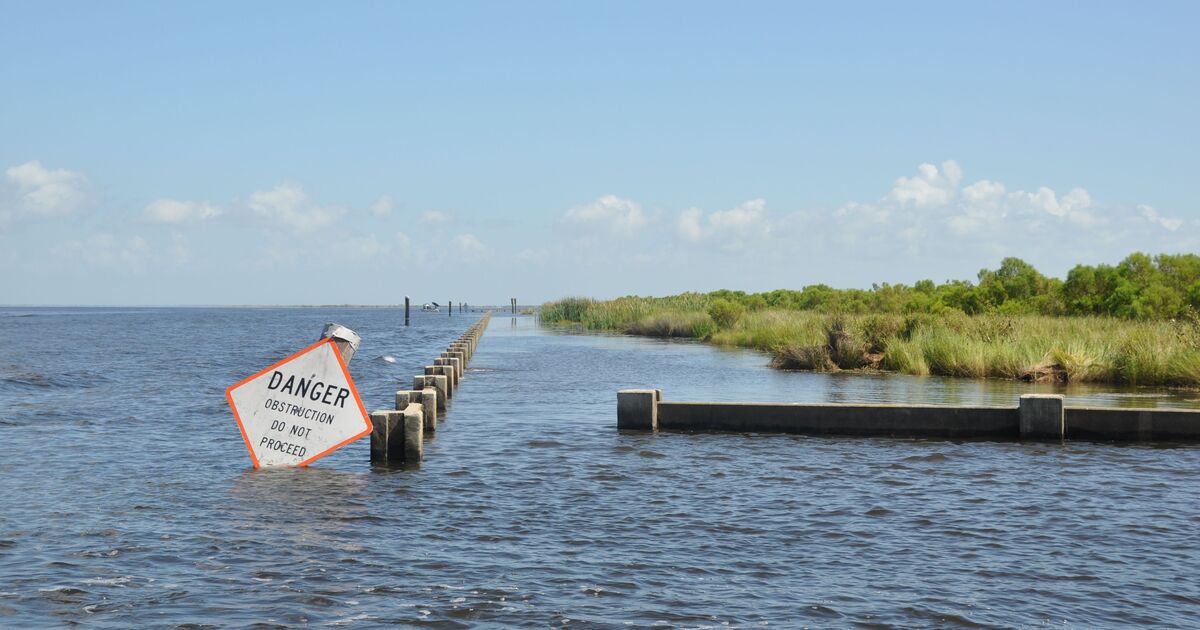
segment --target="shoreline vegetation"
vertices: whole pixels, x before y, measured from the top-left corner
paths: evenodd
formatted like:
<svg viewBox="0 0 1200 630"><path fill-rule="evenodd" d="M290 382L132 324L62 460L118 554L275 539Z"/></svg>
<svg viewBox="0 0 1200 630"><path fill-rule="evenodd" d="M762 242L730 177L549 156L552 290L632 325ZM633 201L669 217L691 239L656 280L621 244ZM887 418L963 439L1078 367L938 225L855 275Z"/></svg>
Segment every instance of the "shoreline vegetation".
<svg viewBox="0 0 1200 630"><path fill-rule="evenodd" d="M1116 266L1076 266L1064 280L1045 277L1020 259L1006 258L998 270L981 270L977 283L953 281L938 285L925 279L912 286L882 284L867 290L839 290L823 285L753 294L726 290L655 298L632 296L603 301L574 297L547 303L541 309L541 322L645 336L691 338L723 346L749 348L770 353L775 368L821 371L874 369L916 375L1017 379L1034 382L1091 383L1200 388L1200 255L1131 255Z"/></svg>

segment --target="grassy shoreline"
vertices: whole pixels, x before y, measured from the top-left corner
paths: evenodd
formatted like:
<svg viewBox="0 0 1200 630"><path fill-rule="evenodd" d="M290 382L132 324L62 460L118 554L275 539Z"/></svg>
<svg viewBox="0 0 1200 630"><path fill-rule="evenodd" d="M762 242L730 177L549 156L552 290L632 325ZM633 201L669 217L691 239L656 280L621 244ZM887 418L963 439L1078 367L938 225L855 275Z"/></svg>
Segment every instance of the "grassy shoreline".
<svg viewBox="0 0 1200 630"><path fill-rule="evenodd" d="M661 298L624 297L605 302L573 297L545 304L540 311L543 324L577 324L591 330L604 330L644 336L693 338L724 346L749 348L769 352L777 368L829 371L851 369L878 369L908 374L977 378L987 377L1069 383L1082 382L1200 388L1200 324L1191 320L1132 320L1101 316L969 315L960 312L848 314L766 307L750 310L720 298L695 293Z"/></svg>

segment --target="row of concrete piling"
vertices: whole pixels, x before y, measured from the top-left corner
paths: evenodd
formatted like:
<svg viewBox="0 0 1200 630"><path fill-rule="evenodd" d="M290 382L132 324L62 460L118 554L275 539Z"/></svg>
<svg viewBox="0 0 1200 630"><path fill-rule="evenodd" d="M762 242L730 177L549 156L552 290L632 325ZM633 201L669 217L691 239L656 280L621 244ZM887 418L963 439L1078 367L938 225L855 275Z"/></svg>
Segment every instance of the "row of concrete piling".
<svg viewBox="0 0 1200 630"><path fill-rule="evenodd" d="M423 456L423 443L426 434L436 432L438 422L444 418L449 402L454 396L464 376L466 367L472 358L491 317L489 311L472 325L420 374L415 376L411 390L400 390L395 393L395 409L376 411L370 414L373 430L371 437L371 462L377 464L399 464L420 462Z"/></svg>

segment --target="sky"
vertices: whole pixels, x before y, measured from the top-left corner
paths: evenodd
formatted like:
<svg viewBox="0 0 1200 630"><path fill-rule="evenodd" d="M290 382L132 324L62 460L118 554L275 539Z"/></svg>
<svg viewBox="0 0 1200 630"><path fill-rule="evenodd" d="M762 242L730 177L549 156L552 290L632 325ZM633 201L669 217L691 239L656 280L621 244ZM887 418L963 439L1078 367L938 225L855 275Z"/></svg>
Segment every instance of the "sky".
<svg viewBox="0 0 1200 630"><path fill-rule="evenodd" d="M967 278L1014 255L1059 278L1075 264L1116 263L1131 252L1200 252L1200 121L1200 3L1023 2L983 3L620 2L342 3L285 2L0 2L0 305L396 304L409 294L416 301L531 304L566 296L658 295L725 288L758 291L823 283L839 287Z"/></svg>

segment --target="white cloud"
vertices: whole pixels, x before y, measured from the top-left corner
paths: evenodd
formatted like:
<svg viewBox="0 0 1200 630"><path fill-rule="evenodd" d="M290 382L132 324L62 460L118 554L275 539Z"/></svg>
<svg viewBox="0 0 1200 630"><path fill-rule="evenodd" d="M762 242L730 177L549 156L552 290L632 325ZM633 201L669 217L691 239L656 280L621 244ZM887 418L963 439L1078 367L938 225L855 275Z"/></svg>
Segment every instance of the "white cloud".
<svg viewBox="0 0 1200 630"><path fill-rule="evenodd" d="M221 209L206 202L184 201L163 198L156 200L147 205L144 211L144 217L149 221L158 223L179 224L206 220L218 217L223 213Z"/></svg>
<svg viewBox="0 0 1200 630"><path fill-rule="evenodd" d="M484 251L485 247L481 241L471 233L457 235L454 239L454 243L461 251L471 253L476 253Z"/></svg>
<svg viewBox="0 0 1200 630"><path fill-rule="evenodd" d="M704 211L698 208L688 208L681 212L677 222L678 233L684 240L694 243L709 241L715 242L721 249L731 252L742 251L751 240L766 238L771 232L771 222L767 213L765 199L752 199L728 210L716 211L705 215Z"/></svg>
<svg viewBox="0 0 1200 630"><path fill-rule="evenodd" d="M454 237L453 241L459 253L458 256L460 260L467 262L473 262L482 258L486 251L486 247L475 235L468 233L463 233Z"/></svg>
<svg viewBox="0 0 1200 630"><path fill-rule="evenodd" d="M1014 192L1009 195L1009 200L1020 209L1033 212L1043 212L1058 217L1069 217L1073 212L1084 211L1092 205L1090 194L1082 188L1074 188L1059 200L1056 194L1052 189L1042 186L1034 193L1019 191Z"/></svg>
<svg viewBox="0 0 1200 630"><path fill-rule="evenodd" d="M417 220L417 223L424 225L428 225L448 223L452 218L446 213L434 210L424 211Z"/></svg>
<svg viewBox="0 0 1200 630"><path fill-rule="evenodd" d="M962 189L961 193L965 203L970 206L995 205L998 201L1002 200L1006 190L1004 185L1000 183L987 180L981 180Z"/></svg>
<svg viewBox="0 0 1200 630"><path fill-rule="evenodd" d="M382 195L368 208L369 212L377 217L385 217L391 214L395 207L395 203L392 197L388 195Z"/></svg>
<svg viewBox="0 0 1200 630"><path fill-rule="evenodd" d="M889 206L882 204L848 202L839 208L833 213L834 217L858 223L885 224L891 219L892 210Z"/></svg>
<svg viewBox="0 0 1200 630"><path fill-rule="evenodd" d="M1151 223L1158 225L1172 232L1177 231L1185 222L1181 219L1171 219L1161 216L1152 206L1142 204L1136 207L1145 219Z"/></svg>
<svg viewBox="0 0 1200 630"><path fill-rule="evenodd" d="M273 223L298 232L312 231L332 225L344 214L344 209L333 207L321 206L314 202L300 186L294 184L286 183L276 186L273 190L256 192L251 195L247 205L257 215Z"/></svg>
<svg viewBox="0 0 1200 630"><path fill-rule="evenodd" d="M5 169L5 188L0 190L0 225L12 219L60 216L70 213L82 206L87 200L87 180L82 174L64 169L47 170L39 161L35 160Z"/></svg>
<svg viewBox="0 0 1200 630"><path fill-rule="evenodd" d="M1008 215L1008 205L1006 201L1006 189L1003 184L987 180L980 180L961 189L959 207L960 213L950 217L947 221L950 228L958 236L978 231L993 226L1005 220Z"/></svg>
<svg viewBox="0 0 1200 630"><path fill-rule="evenodd" d="M566 211L565 222L582 226L593 225L604 225L614 234L629 236L636 234L648 222L639 203L610 194L601 197L592 203L572 208Z"/></svg>
<svg viewBox="0 0 1200 630"><path fill-rule="evenodd" d="M957 186L962 176L962 169L955 161L949 160L942 163L941 172L934 164L924 163L918 166L918 175L911 178L901 177L896 180L888 198L903 206L909 206L920 208L943 206L949 203L955 194Z"/></svg>

